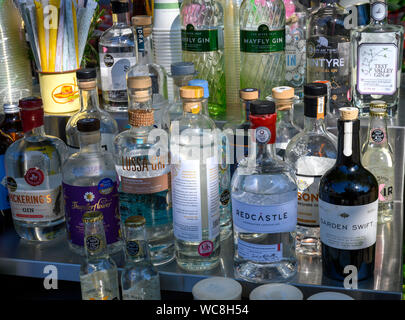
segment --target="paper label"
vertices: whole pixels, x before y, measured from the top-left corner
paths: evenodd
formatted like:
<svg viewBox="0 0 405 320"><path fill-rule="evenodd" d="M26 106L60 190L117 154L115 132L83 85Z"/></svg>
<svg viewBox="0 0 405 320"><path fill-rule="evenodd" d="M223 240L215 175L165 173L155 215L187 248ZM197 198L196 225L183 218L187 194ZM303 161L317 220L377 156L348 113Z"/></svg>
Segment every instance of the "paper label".
<svg viewBox="0 0 405 320"><path fill-rule="evenodd" d="M219 34L218 29L206 30L195 30L193 25L190 24L186 26L186 30L181 30L182 46L182 50L185 51L198 52L202 52L217 51L219 48Z"/></svg>
<svg viewBox="0 0 405 320"><path fill-rule="evenodd" d="M238 238L237 243L237 251L239 256L244 259L255 262L267 263L276 262L281 260L283 256L282 244L269 245L265 245L250 243L244 241Z"/></svg>
<svg viewBox="0 0 405 320"><path fill-rule="evenodd" d="M318 210L319 190L319 184L321 176L304 176L297 174L298 200L298 215L297 220L298 224L302 225L311 226L319 226L319 214Z"/></svg>
<svg viewBox="0 0 405 320"><path fill-rule="evenodd" d="M126 73L132 66L136 64L136 59L135 52L128 52L126 53L99 53L100 63L100 75L102 80L101 85L103 91L120 90L127 90L126 77Z"/></svg>
<svg viewBox="0 0 405 320"><path fill-rule="evenodd" d="M240 30L240 51L244 52L255 53L267 53L283 51L285 50L285 29L277 30L269 30L269 26L262 24L264 25L260 25L256 31L248 30Z"/></svg>
<svg viewBox="0 0 405 320"><path fill-rule="evenodd" d="M320 233L321 242L333 248L349 250L355 250L367 248L371 246L376 242L378 209L378 200L366 205L354 206L346 206L334 205L326 202L319 199Z"/></svg>

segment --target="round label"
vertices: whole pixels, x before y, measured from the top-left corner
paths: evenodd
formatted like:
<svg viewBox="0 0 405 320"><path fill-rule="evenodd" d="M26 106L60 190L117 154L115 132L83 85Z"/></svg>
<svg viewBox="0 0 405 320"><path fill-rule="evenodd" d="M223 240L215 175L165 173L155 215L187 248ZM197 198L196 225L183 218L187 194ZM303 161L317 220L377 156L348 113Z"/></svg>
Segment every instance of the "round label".
<svg viewBox="0 0 405 320"><path fill-rule="evenodd" d="M230 200L230 194L229 190L225 190L221 193L220 197L220 201L223 206L229 205L228 204Z"/></svg>
<svg viewBox="0 0 405 320"><path fill-rule="evenodd" d="M33 186L38 186L42 184L44 180L44 173L38 168L31 168L29 169L28 169L24 176L25 181L30 185Z"/></svg>
<svg viewBox="0 0 405 320"><path fill-rule="evenodd" d="M211 255L212 251L213 253L214 246L212 241L207 240L202 242L201 242L198 247L198 251L199 255L203 256L204 257Z"/></svg>
<svg viewBox="0 0 405 320"><path fill-rule="evenodd" d="M104 178L99 182L98 187L99 193L105 195L109 194L113 191L114 187L114 182L109 178Z"/></svg>
<svg viewBox="0 0 405 320"><path fill-rule="evenodd" d="M371 131L371 137L372 141L379 144L385 141L385 137L386 137L384 130L385 129L378 128Z"/></svg>
<svg viewBox="0 0 405 320"><path fill-rule="evenodd" d="M372 4L371 13L372 18L377 21L380 21L385 19L387 14L386 5L384 2L377 2Z"/></svg>
<svg viewBox="0 0 405 320"><path fill-rule="evenodd" d="M15 192L17 189L17 184L15 180L11 177L7 177L7 186L10 192Z"/></svg>
<svg viewBox="0 0 405 320"><path fill-rule="evenodd" d="M129 241L126 243L126 247L127 253L129 256L136 257L140 252L140 246L138 241Z"/></svg>
<svg viewBox="0 0 405 320"><path fill-rule="evenodd" d="M98 251L100 249L101 245L101 240L98 236L94 235L90 235L92 236L87 236L85 242L86 242L86 246L89 251L94 252Z"/></svg>
<svg viewBox="0 0 405 320"><path fill-rule="evenodd" d="M266 127L258 127L256 130L256 141L261 144L265 144L269 142L271 138L271 134L270 130Z"/></svg>
<svg viewBox="0 0 405 320"><path fill-rule="evenodd" d="M104 62L107 67L112 67L114 64L114 59L112 55L108 54L107 53L104 57Z"/></svg>

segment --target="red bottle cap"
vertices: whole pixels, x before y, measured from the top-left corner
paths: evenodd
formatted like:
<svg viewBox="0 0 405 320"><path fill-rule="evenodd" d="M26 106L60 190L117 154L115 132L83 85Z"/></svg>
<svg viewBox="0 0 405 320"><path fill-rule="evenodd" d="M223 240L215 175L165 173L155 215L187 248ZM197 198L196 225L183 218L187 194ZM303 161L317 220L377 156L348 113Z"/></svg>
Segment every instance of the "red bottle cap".
<svg viewBox="0 0 405 320"><path fill-rule="evenodd" d="M35 97L27 97L19 101L19 105L21 112L22 125L24 133L28 132L35 128L42 126L44 123L44 111L42 105L42 99Z"/></svg>

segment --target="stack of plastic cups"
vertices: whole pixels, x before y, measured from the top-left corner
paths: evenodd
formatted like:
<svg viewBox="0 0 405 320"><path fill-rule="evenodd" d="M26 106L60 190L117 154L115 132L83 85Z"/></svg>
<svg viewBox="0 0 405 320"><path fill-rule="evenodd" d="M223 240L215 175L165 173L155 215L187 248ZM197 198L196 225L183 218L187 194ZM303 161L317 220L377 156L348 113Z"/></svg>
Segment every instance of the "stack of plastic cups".
<svg viewBox="0 0 405 320"><path fill-rule="evenodd" d="M154 20L152 32L154 55L154 62L164 67L166 71L170 70L171 64L182 61L181 38L181 32L179 2L176 0L154 0ZM173 79L169 78L168 81L168 97L169 101L173 101Z"/></svg>

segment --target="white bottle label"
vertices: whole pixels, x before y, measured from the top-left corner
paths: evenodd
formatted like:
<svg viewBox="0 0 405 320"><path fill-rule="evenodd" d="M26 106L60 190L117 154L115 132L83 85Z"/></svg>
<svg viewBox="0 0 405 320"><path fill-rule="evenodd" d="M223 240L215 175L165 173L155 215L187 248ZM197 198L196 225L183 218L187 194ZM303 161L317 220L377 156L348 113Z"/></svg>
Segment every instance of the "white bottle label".
<svg viewBox="0 0 405 320"><path fill-rule="evenodd" d="M333 248L349 250L355 250L367 248L371 246L376 242L378 210L378 200L370 204L357 206L346 206L334 205L326 202L319 199L320 231L320 236L321 242Z"/></svg>
<svg viewBox="0 0 405 320"><path fill-rule="evenodd" d="M100 66L101 86L103 91L120 90L127 90L126 79L126 74L130 67L136 64L136 57L134 52L129 52L125 53L99 53L100 62Z"/></svg>
<svg viewBox="0 0 405 320"><path fill-rule="evenodd" d="M261 233L272 233L291 232L295 230L297 222L297 197L285 203L276 205L266 206L254 205L242 202L232 197L232 204L233 222L234 224L240 232Z"/></svg>
<svg viewBox="0 0 405 320"><path fill-rule="evenodd" d="M212 239L218 236L220 224L219 219L219 201L218 178L218 167L217 160L213 157L206 159L206 177L201 177L200 164L200 160L180 160L180 163L171 165L172 187L173 224L175 237L180 240L197 242L202 240L203 223L207 223L206 227L209 233L209 238ZM207 189L201 190L201 179L206 179ZM207 213L207 219L203 219L201 215ZM206 197L206 201L201 198Z"/></svg>
<svg viewBox="0 0 405 320"><path fill-rule="evenodd" d="M268 245L263 245L245 242L245 241L238 239L237 246L238 255L242 258L250 261L267 263L276 262L281 260L283 256L283 251L282 244Z"/></svg>
<svg viewBox="0 0 405 320"><path fill-rule="evenodd" d="M357 77L357 90L362 94L386 95L395 94L397 87L398 47L394 44L364 43L358 46Z"/></svg>

